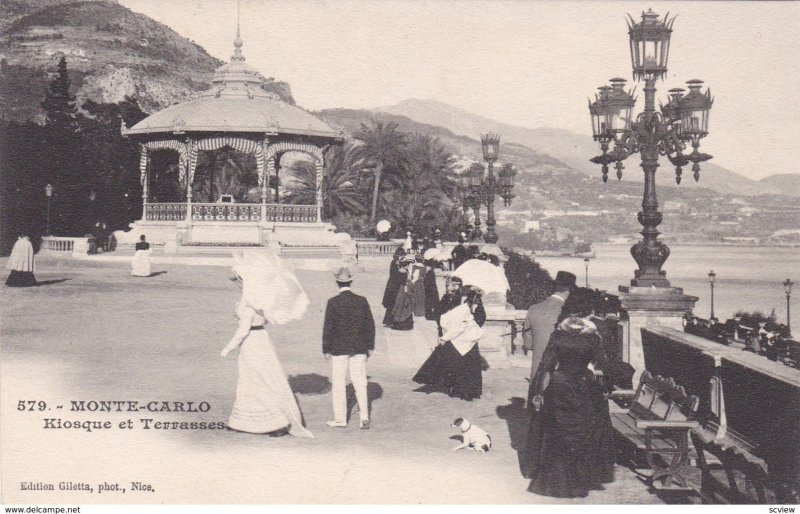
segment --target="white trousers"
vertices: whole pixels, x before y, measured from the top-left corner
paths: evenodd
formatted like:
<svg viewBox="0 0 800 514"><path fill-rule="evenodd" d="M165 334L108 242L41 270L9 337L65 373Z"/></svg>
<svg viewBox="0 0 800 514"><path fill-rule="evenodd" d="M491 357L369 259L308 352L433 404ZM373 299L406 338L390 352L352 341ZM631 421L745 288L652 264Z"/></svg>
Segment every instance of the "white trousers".
<svg viewBox="0 0 800 514"><path fill-rule="evenodd" d="M363 354L357 354L352 356L343 355L331 356L331 365L332 399L334 415L334 421L341 422L346 422L347 410L346 383L346 376L349 367L351 381L354 388L361 421L369 420L368 405L366 364L367 356Z"/></svg>

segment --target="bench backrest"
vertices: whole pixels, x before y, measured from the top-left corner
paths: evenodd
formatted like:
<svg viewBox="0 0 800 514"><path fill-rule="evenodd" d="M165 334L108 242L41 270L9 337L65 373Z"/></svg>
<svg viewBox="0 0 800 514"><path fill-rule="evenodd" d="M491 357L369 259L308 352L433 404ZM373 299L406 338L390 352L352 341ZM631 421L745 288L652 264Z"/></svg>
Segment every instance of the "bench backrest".
<svg viewBox="0 0 800 514"><path fill-rule="evenodd" d="M653 377L648 371L644 371L641 376L639 384L630 409L631 414L641 419L660 420L686 420L692 418L698 409L699 399L693 395L689 396L683 387L676 384L672 378L664 378L660 376Z"/></svg>

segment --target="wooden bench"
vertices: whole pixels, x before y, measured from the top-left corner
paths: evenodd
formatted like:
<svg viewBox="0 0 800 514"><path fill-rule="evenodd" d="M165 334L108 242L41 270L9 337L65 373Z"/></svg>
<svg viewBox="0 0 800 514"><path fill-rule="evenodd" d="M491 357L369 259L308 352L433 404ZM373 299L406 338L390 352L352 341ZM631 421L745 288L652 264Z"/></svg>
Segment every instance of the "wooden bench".
<svg viewBox="0 0 800 514"><path fill-rule="evenodd" d="M683 491L691 490L682 474L682 470L688 463L689 446L688 441L690 431L700 424L693 418L699 404L699 399L695 396L688 396L683 387L676 385L671 378L654 377L646 371L642 374L638 387L635 391L615 391L611 397L632 397L630 408L611 413L612 426L626 440L635 447L638 452L643 452L652 473L647 477L648 484L655 489Z"/></svg>

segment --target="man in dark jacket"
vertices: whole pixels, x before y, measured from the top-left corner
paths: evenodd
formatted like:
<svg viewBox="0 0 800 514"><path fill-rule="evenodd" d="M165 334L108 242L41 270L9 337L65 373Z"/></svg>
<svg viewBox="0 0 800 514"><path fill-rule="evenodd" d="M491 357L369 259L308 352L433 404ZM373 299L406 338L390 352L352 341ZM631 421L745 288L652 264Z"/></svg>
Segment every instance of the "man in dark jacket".
<svg viewBox="0 0 800 514"><path fill-rule="evenodd" d="M334 274L340 293L328 301L325 316L323 334L323 353L331 362L332 401L335 420L326 422L330 427L347 427L346 375L349 368L359 410L361 429L370 429L368 406L366 362L367 358L374 349L375 325L367 299L353 293L350 289L353 277L348 267L341 267Z"/></svg>

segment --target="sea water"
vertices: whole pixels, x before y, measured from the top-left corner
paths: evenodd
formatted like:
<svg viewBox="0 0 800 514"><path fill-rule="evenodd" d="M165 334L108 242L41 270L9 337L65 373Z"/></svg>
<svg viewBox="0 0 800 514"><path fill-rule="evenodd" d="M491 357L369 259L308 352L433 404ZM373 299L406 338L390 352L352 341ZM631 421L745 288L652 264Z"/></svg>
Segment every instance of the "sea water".
<svg viewBox="0 0 800 514"><path fill-rule="evenodd" d="M693 312L699 317L708 318L710 314L711 298L708 274L712 269L717 274L714 289L714 304L715 316L721 320L727 320L738 310L759 311L768 315L774 310L778 321L782 323L786 322L786 298L783 283L789 277L795 284L790 300L790 306L794 335L800 334L800 248L747 246L721 246L682 245L672 244L670 256L663 267L672 286L683 288L685 294L700 297ZM595 244L594 248L596 257L589 260L588 279L590 287L617 293L620 285L629 285L637 266L630 254L630 245L606 244ZM536 257L537 261L554 277L558 270L570 271L578 277L578 285L583 286L587 277L583 258L563 257Z"/></svg>

